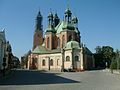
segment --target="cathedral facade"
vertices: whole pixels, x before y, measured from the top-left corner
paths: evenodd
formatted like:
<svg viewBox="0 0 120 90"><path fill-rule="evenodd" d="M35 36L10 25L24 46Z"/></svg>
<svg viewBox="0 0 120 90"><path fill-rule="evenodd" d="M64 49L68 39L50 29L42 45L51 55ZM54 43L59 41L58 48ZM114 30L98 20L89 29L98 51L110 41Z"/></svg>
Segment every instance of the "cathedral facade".
<svg viewBox="0 0 120 90"><path fill-rule="evenodd" d="M48 25L46 29L45 28L45 33L43 36L43 27L42 22L43 18L39 10L37 17L36 18L36 24L33 39L33 48L31 53L29 54L28 59L28 69L48 70L70 70L79 71L88 69L92 69L94 66L94 60L92 52L85 46L82 44L81 39L80 32L78 28L78 21L77 17L72 17L72 13L70 9L68 8L67 8L64 13L64 20L60 20L56 12L54 15L51 11L48 15Z"/></svg>
<svg viewBox="0 0 120 90"><path fill-rule="evenodd" d="M0 31L0 70L4 69L3 68L3 64L2 66L3 60L3 59L5 52L5 46L6 42L5 33L4 31Z"/></svg>
<svg viewBox="0 0 120 90"><path fill-rule="evenodd" d="M0 32L0 71L2 71L5 66L5 69L8 69L6 70L11 69L12 65L11 61L12 63L12 57L13 57L11 45L10 45L9 41L6 40L5 34L5 30L1 31ZM5 63L5 65L2 64ZM3 66L4 66L4 67L3 68Z"/></svg>

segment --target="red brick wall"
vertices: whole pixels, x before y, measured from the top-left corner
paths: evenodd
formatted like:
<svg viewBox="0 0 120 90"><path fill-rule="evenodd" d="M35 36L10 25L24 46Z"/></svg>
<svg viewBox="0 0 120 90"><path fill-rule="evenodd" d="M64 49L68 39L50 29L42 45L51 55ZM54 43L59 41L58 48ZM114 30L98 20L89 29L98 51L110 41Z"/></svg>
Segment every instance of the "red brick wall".
<svg viewBox="0 0 120 90"><path fill-rule="evenodd" d="M43 41L42 32L40 31L41 32L36 32L34 33L33 42L33 49L35 49L38 45L42 45Z"/></svg>

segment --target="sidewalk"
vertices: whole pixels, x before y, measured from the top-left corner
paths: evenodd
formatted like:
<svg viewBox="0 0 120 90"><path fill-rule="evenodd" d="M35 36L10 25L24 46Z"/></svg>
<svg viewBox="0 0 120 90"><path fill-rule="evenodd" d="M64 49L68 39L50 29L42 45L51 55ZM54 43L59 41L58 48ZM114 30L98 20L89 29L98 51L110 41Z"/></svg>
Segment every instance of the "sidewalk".
<svg viewBox="0 0 120 90"><path fill-rule="evenodd" d="M120 71L117 70L113 70L113 73L118 74L120 74Z"/></svg>
<svg viewBox="0 0 120 90"><path fill-rule="evenodd" d="M109 72L115 74L120 74L120 70L118 71L119 70L115 70L111 71L110 69L105 69L102 71L107 72Z"/></svg>

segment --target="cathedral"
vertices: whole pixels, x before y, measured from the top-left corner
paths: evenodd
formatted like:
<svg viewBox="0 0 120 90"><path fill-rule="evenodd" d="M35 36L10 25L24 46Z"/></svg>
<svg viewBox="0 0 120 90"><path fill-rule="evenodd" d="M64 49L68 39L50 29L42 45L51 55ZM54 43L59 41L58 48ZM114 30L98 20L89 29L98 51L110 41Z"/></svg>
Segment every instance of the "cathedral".
<svg viewBox="0 0 120 90"><path fill-rule="evenodd" d="M7 70L11 69L13 65L12 60L13 56L11 44L10 45L9 41L6 40L5 31L6 30L2 30L1 32L0 30L0 73L3 69L4 68ZM4 66L4 67L3 68L3 66Z"/></svg>
<svg viewBox="0 0 120 90"><path fill-rule="evenodd" d="M33 39L33 47L31 52L28 56L28 69L48 70L69 71L69 70L76 71L81 71L91 69L95 68L94 67L94 60L92 52L84 45L82 44L81 39L80 32L78 28L78 21L77 17L73 17L72 14L71 10L68 8L67 8L64 13L64 19L62 20L61 21L56 12L54 15L50 10L50 12L47 17L48 19L48 23L47 28L44 30L45 32L43 36L43 27L42 22L43 18L40 11L39 11L37 16L36 19L36 24Z"/></svg>

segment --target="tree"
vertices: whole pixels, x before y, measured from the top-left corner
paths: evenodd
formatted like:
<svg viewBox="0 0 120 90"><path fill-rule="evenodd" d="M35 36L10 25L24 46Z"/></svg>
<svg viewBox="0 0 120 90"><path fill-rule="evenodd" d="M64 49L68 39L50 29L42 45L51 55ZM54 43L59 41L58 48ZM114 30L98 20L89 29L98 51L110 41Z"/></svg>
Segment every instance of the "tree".
<svg viewBox="0 0 120 90"><path fill-rule="evenodd" d="M105 68L107 64L108 69L109 68L113 57L115 57L114 49L112 47L108 46L104 46L100 47L102 46L98 46L95 48L96 52L94 55L95 61L95 65L96 67L100 67Z"/></svg>
<svg viewBox="0 0 120 90"><path fill-rule="evenodd" d="M110 67L111 71L113 69L120 69L120 51L117 49L115 53L115 56L112 60Z"/></svg>
<svg viewBox="0 0 120 90"><path fill-rule="evenodd" d="M100 54L102 50L103 49L99 46L98 45L95 49L97 54Z"/></svg>
<svg viewBox="0 0 120 90"><path fill-rule="evenodd" d="M98 68L104 67L103 57L102 50L101 46L98 46L95 48L96 52L94 55L95 61L95 67Z"/></svg>
<svg viewBox="0 0 120 90"><path fill-rule="evenodd" d="M109 68L113 57L114 55L114 50L113 52L114 49L112 47L108 46L103 46L102 49L103 58L105 62L106 64L107 62L107 67Z"/></svg>

